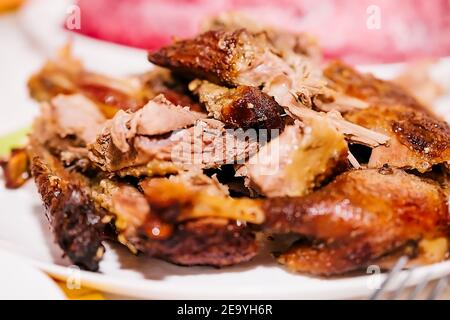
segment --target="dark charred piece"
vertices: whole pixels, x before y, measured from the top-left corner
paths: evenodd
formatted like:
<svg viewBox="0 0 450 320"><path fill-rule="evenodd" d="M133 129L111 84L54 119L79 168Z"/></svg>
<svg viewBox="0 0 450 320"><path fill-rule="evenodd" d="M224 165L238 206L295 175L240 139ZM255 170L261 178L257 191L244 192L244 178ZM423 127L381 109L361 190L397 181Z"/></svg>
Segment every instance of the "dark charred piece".
<svg viewBox="0 0 450 320"><path fill-rule="evenodd" d="M263 52L265 41L259 43L256 38L244 29L240 29L235 31L217 30L205 32L193 39L181 40L148 55L149 61L157 65L164 67L181 74L189 78L196 78L205 79L217 84L233 86L236 82L239 73L246 69L251 67L255 58L259 54L258 49Z"/></svg>
<svg viewBox="0 0 450 320"><path fill-rule="evenodd" d="M235 128L250 129L248 128L261 129L276 129L283 130L285 123L285 116L283 108L271 97L257 88L248 86L239 86L234 89L230 89L213 84L206 81L197 81L191 82L190 87L199 97L200 102L204 104L206 108L217 120L221 120L229 126Z"/></svg>
<svg viewBox="0 0 450 320"><path fill-rule="evenodd" d="M104 212L96 208L85 189L82 179L75 174L67 172L55 158L38 147L34 147L30 150L31 168L38 190L41 195L48 218L54 233L56 242L73 263L87 270L97 271L99 267L99 262L103 256L104 250L102 243L104 237L105 225L102 221Z"/></svg>

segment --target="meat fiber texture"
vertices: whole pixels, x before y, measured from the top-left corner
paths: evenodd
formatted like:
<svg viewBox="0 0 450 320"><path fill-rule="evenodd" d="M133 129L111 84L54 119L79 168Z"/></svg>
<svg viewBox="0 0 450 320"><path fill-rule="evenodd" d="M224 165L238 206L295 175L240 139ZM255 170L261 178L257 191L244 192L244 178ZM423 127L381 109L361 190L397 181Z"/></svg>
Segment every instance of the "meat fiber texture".
<svg viewBox="0 0 450 320"><path fill-rule="evenodd" d="M97 38L141 48L153 50L171 42L173 37L182 38L190 37L196 34L202 21L209 17L228 11L238 11L256 19L260 23L264 23L292 31L305 31L317 36L327 58L341 58L352 63L383 63L430 57L450 55L450 0L362 0L358 1L348 0L224 0L124 0L112 2L108 0L77 0L81 10L81 33Z"/></svg>

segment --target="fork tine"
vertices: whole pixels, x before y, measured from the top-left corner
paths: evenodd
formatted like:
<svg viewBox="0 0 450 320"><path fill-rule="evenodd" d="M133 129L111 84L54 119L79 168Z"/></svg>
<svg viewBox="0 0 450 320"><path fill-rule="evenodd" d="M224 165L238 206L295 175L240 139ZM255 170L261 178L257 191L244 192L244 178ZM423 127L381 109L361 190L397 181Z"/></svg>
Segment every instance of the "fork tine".
<svg viewBox="0 0 450 320"><path fill-rule="evenodd" d="M447 287L448 283L448 276L443 278L442 278L438 281L437 281L428 297L427 296L427 300L436 300L443 292Z"/></svg>
<svg viewBox="0 0 450 320"><path fill-rule="evenodd" d="M408 259L406 256L402 256L397 262L380 287L380 288L375 291L370 298L370 300L377 300L387 287L387 286L392 279L401 271L408 261Z"/></svg>
<svg viewBox="0 0 450 320"><path fill-rule="evenodd" d="M406 274L400 285L396 290L392 292L389 298L389 300L396 300L404 290L414 271L414 267L412 267Z"/></svg>
<svg viewBox="0 0 450 320"><path fill-rule="evenodd" d="M419 283L411 293L408 298L408 300L415 300L419 293L423 291L429 283L429 280L431 275L428 273L423 279L423 281Z"/></svg>

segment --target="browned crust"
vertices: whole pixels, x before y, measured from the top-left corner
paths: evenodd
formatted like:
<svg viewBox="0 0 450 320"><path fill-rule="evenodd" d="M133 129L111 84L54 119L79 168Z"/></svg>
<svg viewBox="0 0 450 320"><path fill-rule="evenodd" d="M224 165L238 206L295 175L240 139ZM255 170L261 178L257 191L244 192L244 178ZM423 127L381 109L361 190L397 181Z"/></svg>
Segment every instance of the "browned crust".
<svg viewBox="0 0 450 320"><path fill-rule="evenodd" d="M240 86L232 93L231 102L223 107L221 111L223 121L235 127L246 129L248 128L273 129L284 129L284 122L281 115L283 113L283 108L271 97L256 88L247 86Z"/></svg>
<svg viewBox="0 0 450 320"><path fill-rule="evenodd" d="M316 274L340 274L361 268L411 241L415 241L425 238L447 237L449 233L450 222L446 195L436 183L396 170L380 173L376 170L364 170L344 173L329 185L314 193L301 198L278 198L266 200L263 205L266 215L265 231L276 233L297 233L321 241L320 247L307 248L300 246L289 251L280 260L294 270ZM326 266L333 257L337 259L335 264ZM317 256L317 260L312 260L307 264L307 257ZM321 261L325 263L322 267L318 268ZM294 263L297 255L299 265Z"/></svg>
<svg viewBox="0 0 450 320"><path fill-rule="evenodd" d="M450 126L446 122L436 120L420 112L408 112L399 112L397 121L392 121L392 130L397 136L401 143L407 146L424 157L435 163L450 161Z"/></svg>
<svg viewBox="0 0 450 320"><path fill-rule="evenodd" d="M369 129L380 131L389 135L391 139L395 139L410 150L406 163L401 167L418 169L422 171L423 166L422 163L428 164L428 168L434 165L450 161L450 127L446 122L440 121L422 112L411 110L404 106L399 105L382 107L380 106L375 106L346 115L346 119ZM393 149L385 152L390 152L392 159L395 159L397 150Z"/></svg>
<svg viewBox="0 0 450 320"><path fill-rule="evenodd" d="M56 242L73 263L87 270L96 271L99 267L99 262L103 256L104 248L102 244L104 237L105 224L101 222L104 212L97 209L91 200L86 190L85 182L76 174L70 173L61 166L60 162L37 144L32 144L29 149L29 153L31 160L31 170L44 205L47 217L52 227Z"/></svg>
<svg viewBox="0 0 450 320"><path fill-rule="evenodd" d="M148 255L168 261L172 263L185 266L202 265L222 267L238 264L251 260L257 253L258 249L255 239L254 234L248 230L245 226L239 226L234 222L218 218L203 218L205 219L193 220L176 226L172 237L166 240L160 241L147 241L146 233L142 233L139 239L134 239L133 241L138 249Z"/></svg>
<svg viewBox="0 0 450 320"><path fill-rule="evenodd" d="M5 183L5 187L9 189L15 189L21 187L30 177L29 159L25 148L16 148L11 150L11 153L7 160L0 159L0 166L4 173Z"/></svg>
<svg viewBox="0 0 450 320"><path fill-rule="evenodd" d="M354 270L356 268L364 268L368 262L372 260L372 254L371 247L364 242L356 241L348 246L327 246L323 244L315 244L303 243L295 244L285 252L277 257L277 261L292 270L297 272L308 273L321 276L332 276L342 272Z"/></svg>
<svg viewBox="0 0 450 320"><path fill-rule="evenodd" d="M357 71L353 68L339 61L333 61L324 69L324 74L331 82L331 86L340 91L350 96L358 98L375 106L387 106L400 105L417 110L428 112L428 109L420 103L405 90L400 86L392 82L378 79L370 74L363 74Z"/></svg>
<svg viewBox="0 0 450 320"><path fill-rule="evenodd" d="M199 97L200 102L205 104L206 108L214 117L232 127L246 129L252 128L257 129L276 129L283 130L285 125L283 117L284 109L271 97L257 88L246 86L239 86L234 89L230 89L212 84L205 81L199 81L197 80L191 83L193 90Z"/></svg>
<svg viewBox="0 0 450 320"><path fill-rule="evenodd" d="M97 137L96 142L88 147L90 152L89 158L100 168L105 171L110 172L114 172L114 171L129 167L132 167L137 164L136 162L138 158L138 153L136 149L132 148L127 152L125 153L118 149L113 142L110 134L102 134Z"/></svg>
<svg viewBox="0 0 450 320"><path fill-rule="evenodd" d="M192 39L178 41L157 51L148 54L149 61L157 65L168 68L191 78L196 77L208 80L215 83L229 85L233 85L238 72L241 66L251 62L253 58L253 52L245 46L247 42L252 41L252 37L243 29L235 31L216 30L206 32Z"/></svg>

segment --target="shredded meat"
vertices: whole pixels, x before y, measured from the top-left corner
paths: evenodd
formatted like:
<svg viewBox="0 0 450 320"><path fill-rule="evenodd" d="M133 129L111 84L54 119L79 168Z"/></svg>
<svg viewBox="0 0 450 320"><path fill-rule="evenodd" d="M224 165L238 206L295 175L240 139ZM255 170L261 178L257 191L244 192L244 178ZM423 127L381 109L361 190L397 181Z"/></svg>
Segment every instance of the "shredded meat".
<svg viewBox="0 0 450 320"><path fill-rule="evenodd" d="M98 109L95 104L88 99L81 95L77 94L73 95L59 95L55 97L48 103L44 103L42 106L42 115L46 121L46 125L55 126L51 130L47 129L47 131L53 130L53 132L63 138L70 136L75 136L80 139L82 144L86 145L94 141L96 137L100 132L102 126L106 119Z"/></svg>
<svg viewBox="0 0 450 320"><path fill-rule="evenodd" d="M323 97L334 93L327 86L327 81L320 70L309 61L300 55L290 55L284 58L275 54L273 48L263 34L254 34L244 29L234 31L218 30L206 32L193 39L179 41L156 52L149 54L149 60L156 64L184 74L188 76L207 80L220 84L232 86L242 86L262 87L262 91L274 98L277 103L285 109L286 113L300 120L313 117L320 119L323 115L310 109L314 104L315 100L327 100ZM350 124L345 120L339 117L332 117L331 124L351 140L373 146L386 143L388 138L355 125ZM340 98L339 102L348 101L354 106L354 100ZM323 107L323 101L319 104Z"/></svg>
<svg viewBox="0 0 450 320"><path fill-rule="evenodd" d="M180 106L176 106L171 103L162 96L158 96L150 101L141 109L133 113L127 113L123 111L119 111L114 117L106 126L105 130L110 132L112 140L118 149L123 152L127 152L130 148L128 144L127 140L137 135L150 136L162 135L178 129L182 129L193 125L196 121L205 117L205 115Z"/></svg>
<svg viewBox="0 0 450 320"><path fill-rule="evenodd" d="M228 12L206 20L203 23L202 29L205 31L212 30L235 30L244 28L253 33L263 33L267 38L267 39L277 52L284 56L294 54L303 55L317 63L321 61L322 57L321 50L316 40L311 35L304 33L294 33L273 28L270 28L266 25L260 24L254 20L250 19L244 15L234 12Z"/></svg>
<svg viewBox="0 0 450 320"><path fill-rule="evenodd" d="M226 130L223 123L212 119L205 119L197 121L193 127L172 132L166 137L150 137L146 135L140 135L137 131L127 128L124 122L128 121L128 117L123 117L119 114L112 121L115 127L124 130L113 132L109 123L105 128L95 143L90 146L90 159L105 171L111 172L125 168L142 165L154 160L171 161L181 166L206 168L217 167L229 163L242 162L256 152L258 146L257 137L246 137L245 133Z"/></svg>

